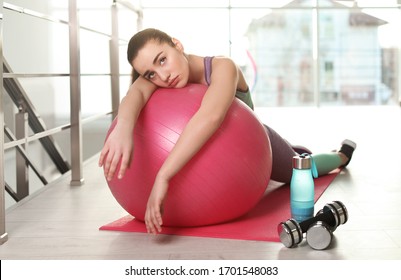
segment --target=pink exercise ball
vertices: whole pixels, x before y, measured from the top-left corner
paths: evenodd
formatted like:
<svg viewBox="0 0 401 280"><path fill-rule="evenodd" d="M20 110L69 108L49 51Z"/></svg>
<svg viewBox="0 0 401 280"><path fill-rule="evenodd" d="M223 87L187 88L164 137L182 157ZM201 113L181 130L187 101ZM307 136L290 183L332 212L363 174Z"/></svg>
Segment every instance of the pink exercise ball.
<svg viewBox="0 0 401 280"><path fill-rule="evenodd" d="M184 227L209 225L225 222L239 217L245 214L256 205L263 195L268 185L271 173L272 160L270 142L263 126L250 109L239 100L234 100L221 126L202 148L170 182L167 196L164 206L163 225L168 226ZM134 149L130 166L122 179L113 178L108 184L111 191L116 200L126 211L137 219L143 221L147 202L157 172L169 154L187 123L199 108L207 87L199 84L192 84L180 89L158 89L151 97L139 116L134 132ZM108 133L114 128L116 120L114 120Z"/></svg>

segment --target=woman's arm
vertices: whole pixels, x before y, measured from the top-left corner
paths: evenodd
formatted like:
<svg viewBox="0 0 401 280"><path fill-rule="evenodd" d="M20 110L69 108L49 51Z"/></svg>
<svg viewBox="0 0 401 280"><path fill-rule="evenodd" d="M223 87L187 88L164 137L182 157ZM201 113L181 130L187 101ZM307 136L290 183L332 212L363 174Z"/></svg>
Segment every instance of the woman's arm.
<svg viewBox="0 0 401 280"><path fill-rule="evenodd" d="M202 147L220 126L223 121L228 110L234 99L238 81L239 71L233 61L228 58L220 58L215 57L213 61L213 72L211 78L211 83L202 100L201 106L188 123L184 129L176 144L163 164L158 173L147 205L147 210L145 214L145 221L147 226L148 232L155 233L161 231L163 206L163 201L167 193L168 185L169 180L182 169L185 165Z"/></svg>
<svg viewBox="0 0 401 280"><path fill-rule="evenodd" d="M156 86L141 77L139 77L130 87L126 96L123 98L119 107L117 123L113 130L110 134L101 152L99 160L99 166L104 166L104 173L107 180L111 180L121 159L121 163L118 175L119 179L123 177L127 168L129 165L133 147L132 133L139 115L142 109L145 105L154 91L156 90Z"/></svg>

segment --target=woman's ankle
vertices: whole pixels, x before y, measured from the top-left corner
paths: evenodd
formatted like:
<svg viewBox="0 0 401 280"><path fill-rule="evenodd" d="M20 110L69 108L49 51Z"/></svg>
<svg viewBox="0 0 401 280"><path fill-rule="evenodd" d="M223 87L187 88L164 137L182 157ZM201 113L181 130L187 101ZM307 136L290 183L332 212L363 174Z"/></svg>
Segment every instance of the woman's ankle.
<svg viewBox="0 0 401 280"><path fill-rule="evenodd" d="M346 165L349 161L349 159L346 155L341 152L337 152L337 153L340 157L341 161L341 166L342 166Z"/></svg>

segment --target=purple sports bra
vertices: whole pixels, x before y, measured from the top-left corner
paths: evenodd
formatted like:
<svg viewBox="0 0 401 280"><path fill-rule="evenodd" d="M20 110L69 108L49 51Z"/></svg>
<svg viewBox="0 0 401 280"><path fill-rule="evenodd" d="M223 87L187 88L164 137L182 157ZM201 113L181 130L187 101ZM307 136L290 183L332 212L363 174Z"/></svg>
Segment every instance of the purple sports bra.
<svg viewBox="0 0 401 280"><path fill-rule="evenodd" d="M212 61L213 57L208 57L208 56L204 58L205 77L206 82L208 86L210 85L211 81L212 63Z"/></svg>

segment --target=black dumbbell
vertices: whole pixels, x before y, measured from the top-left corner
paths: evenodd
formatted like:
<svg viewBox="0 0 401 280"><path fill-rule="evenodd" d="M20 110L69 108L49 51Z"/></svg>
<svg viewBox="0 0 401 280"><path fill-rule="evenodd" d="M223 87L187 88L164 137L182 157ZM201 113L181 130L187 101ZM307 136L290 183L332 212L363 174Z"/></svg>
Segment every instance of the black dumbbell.
<svg viewBox="0 0 401 280"><path fill-rule="evenodd" d="M316 216L306 220L299 223L294 219L290 219L285 222L281 222L278 226L278 233L281 241L286 247L290 248L294 247L298 244L303 240L303 234L307 232L311 228L309 235L309 239L313 247L315 244L314 241L319 241L319 238L315 236L318 235L316 231L316 227L323 225L330 228L331 233L341 224L347 223L348 217L348 213L346 208L342 202L338 201L334 201L331 203L326 204L322 210L318 212ZM316 249L317 249L323 246L317 245L316 244Z"/></svg>

